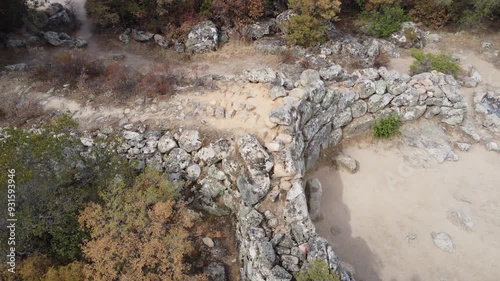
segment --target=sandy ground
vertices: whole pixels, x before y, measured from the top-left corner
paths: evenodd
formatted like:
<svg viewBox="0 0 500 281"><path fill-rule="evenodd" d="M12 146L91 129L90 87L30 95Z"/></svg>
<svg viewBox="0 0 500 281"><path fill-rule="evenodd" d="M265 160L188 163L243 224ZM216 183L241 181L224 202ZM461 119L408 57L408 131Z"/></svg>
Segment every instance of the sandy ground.
<svg viewBox="0 0 500 281"><path fill-rule="evenodd" d="M345 149L345 152L359 161L361 169L356 175L329 167L321 168L313 174L323 183L322 212L325 218L316 225L319 233L331 241L337 254L344 261L354 266L357 280L371 281L388 280L393 281L444 280L448 281L471 280L494 281L500 277L500 212L500 186L498 179L500 168L500 157L498 153L486 151L482 145L476 145L468 152L459 153L460 161L441 164L424 161L416 161L414 149L386 143L367 143ZM476 230L469 232L453 224L447 217L451 210L461 210L470 214ZM431 232L447 232L454 242L456 249L453 253L444 252L435 246L431 238Z"/></svg>

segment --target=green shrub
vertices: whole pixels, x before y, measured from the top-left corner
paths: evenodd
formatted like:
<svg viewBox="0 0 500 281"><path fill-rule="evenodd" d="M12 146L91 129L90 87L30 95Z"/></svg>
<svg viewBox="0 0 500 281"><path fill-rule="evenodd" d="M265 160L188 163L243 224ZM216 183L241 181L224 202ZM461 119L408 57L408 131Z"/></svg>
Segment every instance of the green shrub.
<svg viewBox="0 0 500 281"><path fill-rule="evenodd" d="M290 32L286 37L287 43L291 45L298 45L307 47L312 46L318 43L324 43L326 40L326 27L322 24L320 20L314 18L308 15L299 15L292 17L287 27Z"/></svg>
<svg viewBox="0 0 500 281"><path fill-rule="evenodd" d="M337 274L329 269L328 265L325 261L321 260L314 260L311 267L310 267L307 272L301 272L296 274L295 277L297 281L338 281L340 280Z"/></svg>
<svg viewBox="0 0 500 281"><path fill-rule="evenodd" d="M372 130L373 136L380 139L384 138L386 139L394 136L398 134L399 133L399 129L401 125L401 119L396 115L392 115L390 116L385 117L378 119L374 125L373 124Z"/></svg>
<svg viewBox="0 0 500 281"><path fill-rule="evenodd" d="M389 38L392 33L399 31L401 27L401 23L411 20L411 17L407 15L403 9L399 7L383 6L380 9L371 11L366 11L361 13L361 19L368 23L361 29L369 35L382 38Z"/></svg>
<svg viewBox="0 0 500 281"><path fill-rule="evenodd" d="M413 49L410 54L415 58L415 62L410 66L410 71L414 74L425 72L429 72L433 70L447 74L457 76L462 70L458 62L453 59L450 54L434 54L426 53L421 50Z"/></svg>
<svg viewBox="0 0 500 281"><path fill-rule="evenodd" d="M292 17L287 27L290 32L286 38L288 43L294 45L299 45L307 47L319 43L323 43L326 39L326 33L328 25L328 21L337 20L340 10L341 2L338 0L329 1L323 0L319 1L307 0L290 0L288 4L289 8L293 10L297 14Z"/></svg>

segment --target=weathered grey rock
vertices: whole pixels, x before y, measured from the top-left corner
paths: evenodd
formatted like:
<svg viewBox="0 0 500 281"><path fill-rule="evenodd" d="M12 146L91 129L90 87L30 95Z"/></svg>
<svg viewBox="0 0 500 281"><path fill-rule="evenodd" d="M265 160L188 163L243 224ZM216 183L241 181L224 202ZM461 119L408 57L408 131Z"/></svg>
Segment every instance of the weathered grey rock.
<svg viewBox="0 0 500 281"><path fill-rule="evenodd" d="M269 96L270 96L272 100L276 100L278 98L287 96L287 94L285 90L282 86L273 86L269 92Z"/></svg>
<svg viewBox="0 0 500 281"><path fill-rule="evenodd" d="M55 8L50 10L52 15L48 16L48 18L46 24L42 26L46 30L60 30L66 27L67 28L73 26L75 26L75 17L73 13L68 9L63 7L56 12L54 13L59 7L52 6Z"/></svg>
<svg viewBox="0 0 500 281"><path fill-rule="evenodd" d="M51 31L49 31L44 33L44 37L50 45L57 46L55 47L60 47L81 48L87 46L87 42L85 40L78 38L73 38L69 36L65 33L59 33Z"/></svg>
<svg viewBox="0 0 500 281"><path fill-rule="evenodd" d="M471 145L468 143L461 142L457 142L456 144L458 148L462 151L465 151L466 152L470 150Z"/></svg>
<svg viewBox="0 0 500 281"><path fill-rule="evenodd" d="M340 128L338 128L334 130L330 133L329 139L329 143L331 147L337 146L340 142L342 138L342 129Z"/></svg>
<svg viewBox="0 0 500 281"><path fill-rule="evenodd" d="M448 84L443 84L445 85L441 85L440 88L444 93L450 102L455 103L459 102L463 100L463 95L454 87Z"/></svg>
<svg viewBox="0 0 500 281"><path fill-rule="evenodd" d="M322 146L328 145L328 137L330 134L332 127L327 125L321 128L318 132L309 142L305 151L305 167L307 171L313 168L318 160L319 160L320 152Z"/></svg>
<svg viewBox="0 0 500 281"><path fill-rule="evenodd" d="M441 107L441 112L440 114L442 118L442 122L446 123L450 125L457 125L462 123L465 117L466 111L465 109L452 109L448 107Z"/></svg>
<svg viewBox="0 0 500 281"><path fill-rule="evenodd" d="M347 138L348 138L362 134L368 131L375 122L375 117L371 114L367 114L359 118L356 118L349 124L343 129L343 135Z"/></svg>
<svg viewBox="0 0 500 281"><path fill-rule="evenodd" d="M220 181L214 178L210 175L208 175L208 176L200 181L201 187L199 192L204 196L208 198L214 198L222 194L222 193L226 188Z"/></svg>
<svg viewBox="0 0 500 281"><path fill-rule="evenodd" d="M240 154L245 162L245 165L250 175L250 179L241 175L237 181L237 185L240 191L242 198L247 204L252 205L256 204L259 201L266 195L269 190L270 184L268 173L273 167L273 162L270 156L260 144L255 136L251 135L245 135L238 140L239 150Z"/></svg>
<svg viewBox="0 0 500 281"><path fill-rule="evenodd" d="M244 77L249 81L253 83L271 83L275 82L277 78L277 74L275 70L271 68L253 68L244 72Z"/></svg>
<svg viewBox="0 0 500 281"><path fill-rule="evenodd" d="M179 147L181 148L188 152L191 152L196 151L201 148L202 142L201 144L200 136L199 132L195 130L187 130L183 132L182 133L178 139Z"/></svg>
<svg viewBox="0 0 500 281"><path fill-rule="evenodd" d="M188 34L188 37L185 43L186 51L190 53L203 53L207 52L214 51L218 48L218 32L217 28L213 22L209 21L205 21L193 27Z"/></svg>
<svg viewBox="0 0 500 281"><path fill-rule="evenodd" d="M367 102L368 108L369 113L374 113L379 111L386 107L392 100L394 96L390 94L386 94L382 95L371 95Z"/></svg>
<svg viewBox="0 0 500 281"><path fill-rule="evenodd" d="M211 281L227 281L224 265L220 263L216 262L213 262L203 269L204 272Z"/></svg>
<svg viewBox="0 0 500 281"><path fill-rule="evenodd" d="M342 167L348 170L352 174L356 173L359 169L359 163L355 159L350 156L343 154L339 154L333 158L333 162Z"/></svg>
<svg viewBox="0 0 500 281"><path fill-rule="evenodd" d="M493 151L500 152L500 146L495 142L488 142L486 145L486 149L489 151Z"/></svg>
<svg viewBox="0 0 500 281"><path fill-rule="evenodd" d="M343 90L339 91L339 98L337 106L338 106L338 110L341 111L345 110L352 105L355 101L359 99L359 94L349 89L345 89L347 90Z"/></svg>
<svg viewBox="0 0 500 281"><path fill-rule="evenodd" d="M189 180L194 181L195 181L200 177L201 173L201 169L199 165L198 164L194 164L187 167L186 171L187 175L186 175Z"/></svg>
<svg viewBox="0 0 500 281"><path fill-rule="evenodd" d="M431 235L432 238L434 243L437 247L443 251L447 252L451 252L450 253L455 251L455 246L451 238L447 233L441 232L438 233L432 232Z"/></svg>
<svg viewBox="0 0 500 281"><path fill-rule="evenodd" d="M276 124L283 125L292 125L293 122L295 118L294 117L294 108L287 104L285 104L272 110L269 116L269 120L274 123Z"/></svg>
<svg viewBox="0 0 500 281"><path fill-rule="evenodd" d="M241 31L245 38L250 39L259 39L265 36L270 35L273 33L274 28L275 24L276 24L274 19L270 19L268 20L258 21L258 22L244 26L242 27Z"/></svg>
<svg viewBox="0 0 500 281"><path fill-rule="evenodd" d="M417 27L415 23L411 22L405 22L401 24L401 30L391 35L391 42L395 44L396 46L407 49L412 48L419 48L421 49L425 47L426 43L426 37L424 32Z"/></svg>
<svg viewBox="0 0 500 281"><path fill-rule="evenodd" d="M416 124L405 123L400 130L405 143L410 146L423 149L430 155L435 158L441 163L447 160L450 161L457 161L458 157L454 152L452 144L448 137L440 126L429 121L422 121Z"/></svg>
<svg viewBox="0 0 500 281"><path fill-rule="evenodd" d="M7 71L22 71L26 69L28 67L26 63L17 63L19 64L8 65L4 67Z"/></svg>
<svg viewBox="0 0 500 281"><path fill-rule="evenodd" d="M150 32L133 29L132 32L132 38L137 41L140 42L146 42L150 40L154 37L154 34Z"/></svg>
<svg viewBox="0 0 500 281"><path fill-rule="evenodd" d="M401 94L397 96L391 101L391 105L399 107L402 106L416 106L419 100L419 95L418 93L415 89L411 88Z"/></svg>
<svg viewBox="0 0 500 281"><path fill-rule="evenodd" d="M407 86L406 82L405 82L400 79L392 79L394 80L390 80L387 84L387 89L388 93L392 94L392 95L396 96L401 94L407 90Z"/></svg>
<svg viewBox="0 0 500 281"><path fill-rule="evenodd" d="M164 134L158 141L158 145L157 143L158 150L162 153L166 153L170 152L173 148L177 147L177 144L173 137L173 135L169 134Z"/></svg>
<svg viewBox="0 0 500 281"><path fill-rule="evenodd" d="M319 81L321 81L320 74L317 70L309 69L307 69L302 72L300 76L300 84L305 87L306 86L310 84L315 84Z"/></svg>
<svg viewBox="0 0 500 281"><path fill-rule="evenodd" d="M287 26L290 21L292 16L295 15L295 14L292 9L290 9L283 12L276 17L276 26L279 31L281 31L281 33L286 34L288 33L288 29Z"/></svg>
<svg viewBox="0 0 500 281"><path fill-rule="evenodd" d="M363 69L357 70L351 74L360 77L358 78L370 80L374 81L379 79L380 77L380 75L377 69L371 68L367 68Z"/></svg>
<svg viewBox="0 0 500 281"><path fill-rule="evenodd" d="M159 34L155 34L153 38L154 38L155 43L161 47L166 48L168 48L169 47L168 40L163 36Z"/></svg>
<svg viewBox="0 0 500 281"><path fill-rule="evenodd" d="M333 119L333 128L336 129L344 126L350 123L353 119L353 118L350 107L348 109L341 112L338 112L334 118Z"/></svg>
<svg viewBox="0 0 500 281"><path fill-rule="evenodd" d="M320 69L319 73L322 79L326 81L333 81L331 80L338 81L342 80L346 77L347 73L340 65L336 64L333 64L329 66L330 67Z"/></svg>
<svg viewBox="0 0 500 281"><path fill-rule="evenodd" d="M271 275L266 279L269 281L288 281L292 280L293 276L283 268L281 266L277 265L273 267L271 271Z"/></svg>
<svg viewBox="0 0 500 281"><path fill-rule="evenodd" d="M144 139L142 138L144 137L143 134L140 134L136 132L130 131L124 131L123 133L123 137L127 140L138 142L139 142Z"/></svg>
<svg viewBox="0 0 500 281"><path fill-rule="evenodd" d="M464 230L471 232L475 230L475 227L471 217L468 213L463 210L452 210L448 215L448 219L455 225L463 229Z"/></svg>
<svg viewBox="0 0 500 281"><path fill-rule="evenodd" d="M428 106L426 111L424 115L425 118L429 119L434 117L435 116L439 115L441 112L441 108L437 106Z"/></svg>
<svg viewBox="0 0 500 281"><path fill-rule="evenodd" d="M25 40L17 39L8 39L7 41L6 39L5 46L7 48L22 48L26 46L26 42Z"/></svg>
<svg viewBox="0 0 500 281"><path fill-rule="evenodd" d="M321 211L320 205L322 193L322 186L320 181L315 178L307 180L305 189L310 216L313 221L317 221L323 218Z"/></svg>
<svg viewBox="0 0 500 281"><path fill-rule="evenodd" d="M356 100L351 107L352 115L353 118L357 118L361 117L366 114L368 110L368 106L366 102L363 100Z"/></svg>
<svg viewBox="0 0 500 281"><path fill-rule="evenodd" d="M287 49L286 44L286 42L281 38L264 38L257 40L255 43L255 47L256 51L275 55L280 54Z"/></svg>
<svg viewBox="0 0 500 281"><path fill-rule="evenodd" d="M358 94L359 92L359 97L365 99L363 98L368 98L375 94L376 90L376 83L371 80L362 80L356 83L355 90Z"/></svg>
<svg viewBox="0 0 500 281"><path fill-rule="evenodd" d="M130 40L130 35L131 31L128 27L128 29L126 29L123 33L119 35L119 41L121 41L123 43L128 44Z"/></svg>
<svg viewBox="0 0 500 281"><path fill-rule="evenodd" d="M169 156L164 157L164 166L168 173L178 173L182 170L186 169L189 165L191 162L191 155L184 150L180 148L173 148L168 155Z"/></svg>
<svg viewBox="0 0 500 281"><path fill-rule="evenodd" d="M385 93L387 86L387 82L386 84L385 80L379 80L374 83L376 84L375 86L376 90L375 91L376 94L383 95Z"/></svg>
<svg viewBox="0 0 500 281"><path fill-rule="evenodd" d="M402 120L405 121L413 121L418 119L423 116L427 109L427 105L422 105L424 106L415 106L401 107L400 110L400 115Z"/></svg>

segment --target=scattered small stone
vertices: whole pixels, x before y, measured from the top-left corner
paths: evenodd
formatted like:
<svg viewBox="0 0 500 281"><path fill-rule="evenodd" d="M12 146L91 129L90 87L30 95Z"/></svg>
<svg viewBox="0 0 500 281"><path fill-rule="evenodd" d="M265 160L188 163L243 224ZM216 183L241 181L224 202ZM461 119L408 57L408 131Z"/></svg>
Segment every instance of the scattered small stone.
<svg viewBox="0 0 500 281"><path fill-rule="evenodd" d="M251 111L255 109L256 107L255 105L248 103L245 104L245 108L247 111Z"/></svg>
<svg viewBox="0 0 500 281"><path fill-rule="evenodd" d="M489 151L493 151L500 152L500 148L498 144L495 142L490 142L486 144L486 149Z"/></svg>
<svg viewBox="0 0 500 281"><path fill-rule="evenodd" d="M492 45L492 43L488 41L482 41L481 44L482 49L491 49Z"/></svg>
<svg viewBox="0 0 500 281"><path fill-rule="evenodd" d="M333 160L335 163L347 169L350 173L354 174L355 173L359 170L359 163L353 158L349 156L344 154L341 154L334 157Z"/></svg>
<svg viewBox="0 0 500 281"><path fill-rule="evenodd" d="M467 231L471 232L475 230L475 227L471 217L469 214L462 210L452 210L448 215L448 219L455 225Z"/></svg>
<svg viewBox="0 0 500 281"><path fill-rule="evenodd" d="M471 146L470 144L461 142L457 142L456 144L458 148L462 151L466 151L465 152L469 151L469 150Z"/></svg>
<svg viewBox="0 0 500 281"><path fill-rule="evenodd" d="M454 252L455 248L455 246L451 238L447 233L441 232L438 233L432 232L431 235L432 238L434 243L437 247L443 251L448 252Z"/></svg>
<svg viewBox="0 0 500 281"><path fill-rule="evenodd" d="M412 243L410 242L416 239L417 237L418 236L414 233L410 233L406 235L406 239L408 244Z"/></svg>
<svg viewBox="0 0 500 281"><path fill-rule="evenodd" d="M204 244L210 248L214 247L214 245L215 245L213 240L212 239L208 237L204 237L202 240Z"/></svg>

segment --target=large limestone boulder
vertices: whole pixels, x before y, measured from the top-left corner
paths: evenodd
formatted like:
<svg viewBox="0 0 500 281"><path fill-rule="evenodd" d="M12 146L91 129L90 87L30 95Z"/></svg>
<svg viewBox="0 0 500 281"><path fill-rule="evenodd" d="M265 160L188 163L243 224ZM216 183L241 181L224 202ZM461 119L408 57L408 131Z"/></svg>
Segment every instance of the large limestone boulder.
<svg viewBox="0 0 500 281"><path fill-rule="evenodd" d="M189 33L187 39L185 43L186 51L190 53L203 53L207 52L214 51L218 48L218 32L217 28L213 22L209 21L205 21L193 27Z"/></svg>

